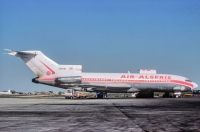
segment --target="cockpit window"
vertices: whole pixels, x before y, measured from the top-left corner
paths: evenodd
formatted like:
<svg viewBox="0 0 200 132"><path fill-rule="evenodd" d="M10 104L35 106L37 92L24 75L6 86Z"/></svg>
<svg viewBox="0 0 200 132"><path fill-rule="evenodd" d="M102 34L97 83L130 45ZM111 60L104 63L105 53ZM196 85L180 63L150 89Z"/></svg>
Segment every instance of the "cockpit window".
<svg viewBox="0 0 200 132"><path fill-rule="evenodd" d="M184 80L188 82L193 82L190 80Z"/></svg>

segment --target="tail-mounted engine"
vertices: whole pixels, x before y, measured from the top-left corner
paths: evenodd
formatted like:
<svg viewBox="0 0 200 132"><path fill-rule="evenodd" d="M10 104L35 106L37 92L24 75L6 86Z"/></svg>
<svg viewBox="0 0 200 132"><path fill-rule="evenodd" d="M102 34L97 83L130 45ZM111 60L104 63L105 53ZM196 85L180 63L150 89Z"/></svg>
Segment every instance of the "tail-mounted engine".
<svg viewBox="0 0 200 132"><path fill-rule="evenodd" d="M70 76L66 77L61 77L56 79L55 82L58 84L80 84L81 82L81 76Z"/></svg>

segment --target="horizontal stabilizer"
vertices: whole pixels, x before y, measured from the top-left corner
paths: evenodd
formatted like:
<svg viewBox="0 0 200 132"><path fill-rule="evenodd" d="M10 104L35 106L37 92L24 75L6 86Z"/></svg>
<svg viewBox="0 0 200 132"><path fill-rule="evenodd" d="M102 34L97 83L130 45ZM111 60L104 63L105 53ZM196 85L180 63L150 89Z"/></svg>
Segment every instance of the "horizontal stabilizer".
<svg viewBox="0 0 200 132"><path fill-rule="evenodd" d="M22 51L15 51L8 49L3 49L9 53L7 53L8 55L17 56L30 55L35 55L33 56L37 55L36 52Z"/></svg>

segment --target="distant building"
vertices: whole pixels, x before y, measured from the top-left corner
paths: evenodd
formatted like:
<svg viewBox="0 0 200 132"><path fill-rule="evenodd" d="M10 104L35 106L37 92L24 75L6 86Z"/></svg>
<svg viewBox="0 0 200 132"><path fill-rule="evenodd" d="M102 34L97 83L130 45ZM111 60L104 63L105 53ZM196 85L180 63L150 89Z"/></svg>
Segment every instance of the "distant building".
<svg viewBox="0 0 200 132"><path fill-rule="evenodd" d="M39 92L35 91L31 94L36 95L54 95L53 91L49 91L47 92L48 91L43 91Z"/></svg>

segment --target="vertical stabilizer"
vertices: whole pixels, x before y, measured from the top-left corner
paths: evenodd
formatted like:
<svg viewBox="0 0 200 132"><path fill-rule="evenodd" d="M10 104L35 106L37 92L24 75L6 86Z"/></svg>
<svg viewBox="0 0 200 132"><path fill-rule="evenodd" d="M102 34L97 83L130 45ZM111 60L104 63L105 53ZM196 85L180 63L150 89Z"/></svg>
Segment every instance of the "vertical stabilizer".
<svg viewBox="0 0 200 132"><path fill-rule="evenodd" d="M47 75L52 75L56 73L58 69L58 64L46 56L40 51L9 51L9 53L7 54L21 58L25 63L31 70L35 75L39 77Z"/></svg>

